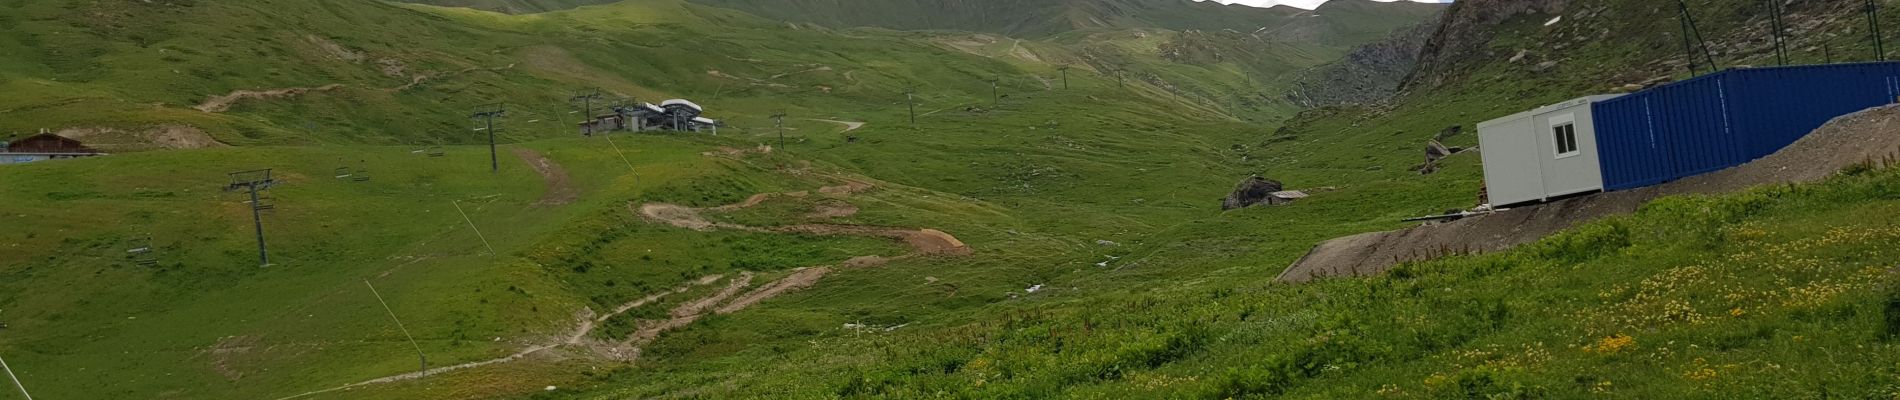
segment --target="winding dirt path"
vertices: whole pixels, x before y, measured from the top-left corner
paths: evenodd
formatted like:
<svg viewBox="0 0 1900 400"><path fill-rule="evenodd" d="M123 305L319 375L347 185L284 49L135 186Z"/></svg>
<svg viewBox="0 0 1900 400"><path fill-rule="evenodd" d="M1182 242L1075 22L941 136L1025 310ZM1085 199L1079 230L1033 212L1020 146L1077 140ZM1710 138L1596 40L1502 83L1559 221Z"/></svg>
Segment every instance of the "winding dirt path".
<svg viewBox="0 0 1900 400"><path fill-rule="evenodd" d="M256 100L298 96L312 91L323 92L339 89L344 86L340 84L331 84L315 87L287 88L255 91L251 90L237 90L225 95L211 97L193 108L209 113L219 113L227 111L235 104L244 100Z"/></svg>
<svg viewBox="0 0 1900 400"><path fill-rule="evenodd" d="M817 65L817 66L802 70L791 72L776 74L767 79L779 79L788 76L814 72L831 71L834 69L829 66Z"/></svg>
<svg viewBox="0 0 1900 400"><path fill-rule="evenodd" d="M728 314L748 308L764 300L789 292L794 291L815 285L821 278L832 271L827 267L801 268L788 276L744 295L721 307L715 311L719 314Z"/></svg>
<svg viewBox="0 0 1900 400"><path fill-rule="evenodd" d="M566 346L575 346L586 347L598 354L605 350L602 346L591 346L587 338L600 323L629 311L658 301L669 295L686 292L697 286L704 286L722 279L723 275L712 275L695 280L670 290L654 294L622 304L609 313L596 316L591 309L583 309L577 316L578 322L571 333L554 342L529 347L503 357L434 368L415 372L387 376L280 398L277 400L287 400L367 386L414 380L445 373L517 361L533 355ZM743 280L750 281L750 275L746 274Z"/></svg>
<svg viewBox="0 0 1900 400"><path fill-rule="evenodd" d="M314 87L296 87L261 90L236 90L224 95L211 96L193 108L206 113L221 113L229 111L231 107L240 102L250 100L265 100L300 96L312 92L327 92L342 89L346 85L333 83ZM413 76L409 82L399 86L380 89L385 92L400 92L408 90L428 82L477 71L497 72L513 69L516 65L510 64L504 67L489 68L477 67L469 67L456 72L433 75L424 72Z"/></svg>
<svg viewBox="0 0 1900 400"><path fill-rule="evenodd" d="M643 218L653 222L698 231L729 230L763 233L865 236L887 238L903 242L912 248L912 253L893 258L877 256L858 256L840 263L843 268L868 268L882 265L891 260L924 255L969 255L972 251L970 247L953 236L940 230L833 224L800 224L770 227L759 227L712 221L705 218L704 214L736 211L760 205L774 198L785 197L800 198L813 195L808 191L757 194L737 203L715 207L695 208L665 203L629 204L629 209ZM768 299L814 286L824 277L834 271L834 266L801 267L783 278L740 295L733 297L750 282L750 274L736 280L724 290L699 300L685 303L675 308L666 320L646 321L641 328L618 346L615 353L628 360L637 359L642 347L656 340L663 332L684 327L709 314L729 314L746 309ZM835 199L858 194L875 188L870 182L847 179L843 184L820 188L817 192ZM819 212L827 205L820 203ZM714 306L728 299L724 305Z"/></svg>
<svg viewBox="0 0 1900 400"><path fill-rule="evenodd" d="M859 236L888 238L903 242L913 248L913 255L933 254L954 255L966 255L972 253L970 247L953 236L940 230L860 225L824 224L798 224L768 227L759 227L712 221L705 218L703 214L735 211L756 206L774 197L806 197L809 192L792 192L788 193L766 193L754 195L739 203L707 208L696 208L664 203L650 203L630 208L640 216L648 220L673 226L698 231L729 230L764 233ZM848 196L874 188L870 183L859 181L848 181L844 184L820 188L818 192L837 197Z"/></svg>
<svg viewBox="0 0 1900 400"><path fill-rule="evenodd" d="M832 265L798 268L785 277L749 291L754 275L748 272L735 277L722 289L704 297L679 304L670 310L667 319L640 321L636 331L617 343L605 343L589 337L597 327L615 317L701 286L709 285L724 279L724 275L711 275L619 305L605 314L596 314L592 309L583 309L575 315L576 325L567 333L548 343L527 347L507 356L382 377L280 398L287 400L374 385L414 380L446 373L517 361L545 352L566 347L585 349L587 354L603 359L629 362L638 360L643 348L667 332L685 327L708 315L736 313L775 297L814 286L835 269ZM701 212L730 212L756 206L777 197L809 197L812 192L758 193L739 203L711 208L694 208L661 203L652 203L629 208L648 220L688 229L703 231L722 229L770 233L867 236L888 238L905 242L913 248L913 253L894 258L863 256L844 261L841 265L850 268L866 268L881 265L890 260L929 254L966 255L971 253L970 247L949 234L938 230L831 224L806 224L775 227L757 227L708 221ZM870 190L875 186L865 181L848 180L842 184L821 188L817 192L834 197L844 197ZM533 162L532 151L516 149L518 155Z"/></svg>
<svg viewBox="0 0 1900 400"><path fill-rule="evenodd" d="M811 121L824 122L842 125L846 128L839 133L851 132L862 128L868 123L864 122L860 122L844 121L824 119L807 119Z"/></svg>
<svg viewBox="0 0 1900 400"><path fill-rule="evenodd" d="M754 276L748 272L733 280L723 289L709 296L680 304L668 312L669 319L643 322L638 329L621 343L622 347L632 349L632 358L637 358L640 347L646 345L659 338L662 333L689 325L704 316L721 302L733 296L750 285Z"/></svg>
<svg viewBox="0 0 1900 400"><path fill-rule="evenodd" d="M542 198L534 204L538 206L557 206L571 204L579 198L579 192L572 184L566 171L557 163L539 153L529 149L517 148L510 150L542 176L548 187Z"/></svg>

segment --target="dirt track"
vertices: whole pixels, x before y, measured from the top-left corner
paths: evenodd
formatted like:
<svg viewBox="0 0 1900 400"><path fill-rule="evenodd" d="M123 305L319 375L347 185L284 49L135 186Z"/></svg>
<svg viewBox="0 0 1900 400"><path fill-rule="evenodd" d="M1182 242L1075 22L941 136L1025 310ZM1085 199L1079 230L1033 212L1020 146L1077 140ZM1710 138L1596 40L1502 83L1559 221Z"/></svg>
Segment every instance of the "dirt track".
<svg viewBox="0 0 1900 400"><path fill-rule="evenodd" d="M683 303L670 310L668 320L644 321L636 332L623 341L621 346L631 348L636 358L640 346L644 346L657 339L664 332L689 325L705 315L721 302L733 296L746 287L750 285L754 275L745 273L730 282L727 287L710 296Z"/></svg>
<svg viewBox="0 0 1900 400"><path fill-rule="evenodd" d="M109 151L129 150L153 148L160 149L195 149L225 147L229 147L198 128L186 125L158 125L137 129L123 129L108 127L72 127L61 129L54 133L59 136L88 142L88 146Z"/></svg>
<svg viewBox="0 0 1900 400"><path fill-rule="evenodd" d="M967 255L972 251L967 245L948 233L933 229L918 229L857 225L823 224L800 224L770 227L758 227L718 222L706 219L702 213L730 212L755 206L776 197L808 197L808 192L757 194L740 203L706 208L695 208L663 203L648 203L633 209L639 216L648 220L669 225L698 231L731 230L764 233L805 234L816 235L840 235L882 237L901 241L913 248L915 254ZM868 183L857 181L850 181L842 185L820 188L819 192L830 196L841 197L869 190L873 186ZM838 208L821 204L814 214ZM855 213L855 206L850 211Z"/></svg>
<svg viewBox="0 0 1900 400"><path fill-rule="evenodd" d="M755 194L740 202L716 207L695 208L663 203L652 203L628 207L642 218L654 222L697 231L730 230L764 233L865 236L889 238L907 243L913 250L907 257L927 254L950 255L966 255L971 253L970 247L949 234L933 229L915 229L833 224L804 224L770 227L758 227L710 221L702 214L736 211L760 205L775 198L787 197L800 198L813 195L808 191ZM790 275L742 294L738 293L750 285L752 275L748 273L736 278L723 290L700 299L682 303L671 310L667 319L642 321L637 331L612 348L596 350L613 358L628 361L637 360L644 346L656 340L665 332L685 327L710 314L729 314L751 307L765 300L813 286L834 270L834 266L816 266L796 269ZM873 185L864 181L848 180L844 184L822 188L816 191L835 200L872 189ZM875 256L859 256L840 263L844 268L868 268L884 265L890 258ZM615 314L624 312L631 307L622 307ZM604 322L610 315L596 320ZM820 204L821 211L828 206Z"/></svg>
<svg viewBox="0 0 1900 400"><path fill-rule="evenodd" d="M811 121L824 122L842 125L846 128L840 133L842 133L854 131L860 129L868 123L862 122L840 121L836 120L820 119L811 119Z"/></svg>
<svg viewBox="0 0 1900 400"><path fill-rule="evenodd" d="M247 90L237 90L225 95L210 97L194 108L207 113L219 113L228 111L231 106L240 101L254 99L266 99L297 96L312 91L322 92L342 88L342 84L330 84L324 86L304 88L289 88L257 91Z"/></svg>
<svg viewBox="0 0 1900 400"><path fill-rule="evenodd" d="M1398 263L1425 260L1448 255L1500 251L1537 240L1576 225L1611 216L1629 214L1653 199L1671 195L1727 193L1762 185L1819 181L1834 175L1843 168L1869 161L1891 165L1900 152L1900 106L1886 106L1840 117L1779 152L1744 165L1656 186L1580 197L1441 224L1420 226L1401 230L1347 236L1322 243L1281 273L1275 281L1295 283L1330 277L1378 275Z"/></svg>
<svg viewBox="0 0 1900 400"><path fill-rule="evenodd" d="M566 171L559 164L532 150L519 148L514 148L512 152L533 168L536 172L542 176L548 187L546 193L534 204L541 206L557 206L569 204L579 199L579 192L572 184Z"/></svg>
<svg viewBox="0 0 1900 400"><path fill-rule="evenodd" d="M805 288L816 284L822 277L831 272L830 268L824 267L814 267L801 269L780 280L748 293L717 309L716 312L720 314L728 314L748 308L764 300L789 292Z"/></svg>
<svg viewBox="0 0 1900 400"><path fill-rule="evenodd" d="M596 354L618 350L610 346L603 346L592 343L588 337L599 324L613 317L660 300L670 295L683 293L697 286L707 285L722 279L722 275L712 275L692 281L670 290L657 293L626 303L603 315L596 315L590 310L583 310L575 317L578 321L572 332L555 342L529 347L503 357L433 368L420 371L382 377L303 393L277 399L287 400L367 386L415 380L445 373L517 361L566 346L586 347ZM750 281L750 275L744 275L743 280Z"/></svg>

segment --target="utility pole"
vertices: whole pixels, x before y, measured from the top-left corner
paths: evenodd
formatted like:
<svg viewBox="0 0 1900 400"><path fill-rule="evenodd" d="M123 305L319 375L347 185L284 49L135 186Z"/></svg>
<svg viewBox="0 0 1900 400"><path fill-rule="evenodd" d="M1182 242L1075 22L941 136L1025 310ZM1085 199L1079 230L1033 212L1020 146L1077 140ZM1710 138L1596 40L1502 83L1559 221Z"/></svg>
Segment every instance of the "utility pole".
<svg viewBox="0 0 1900 400"><path fill-rule="evenodd" d="M1125 88L1124 77L1124 70L1117 68L1113 72L1117 80L1118 88Z"/></svg>
<svg viewBox="0 0 1900 400"><path fill-rule="evenodd" d="M1714 60L1706 42L1700 34L1699 29L1695 23L1689 7L1685 0L1678 0L1680 15L1683 24L1686 47L1691 48L1699 47L1712 73L1721 70ZM1694 55L1692 49L1689 55L1692 75L1694 74L1693 61ZM1687 44L1688 40L1694 40L1694 45Z"/></svg>
<svg viewBox="0 0 1900 400"><path fill-rule="evenodd" d="M1064 90L1070 89L1070 85L1068 77L1068 72L1072 67L1066 64L1059 67L1058 68L1062 75L1062 79L1064 84Z"/></svg>
<svg viewBox="0 0 1900 400"><path fill-rule="evenodd" d="M484 130L487 131L491 152L491 172L498 172L498 160L494 119L498 117L502 117L506 115L505 105L497 103L482 108L471 115L471 118L476 118L483 119L486 123Z"/></svg>
<svg viewBox="0 0 1900 400"><path fill-rule="evenodd" d="M917 129L917 118L914 98L915 90L914 86L912 87L907 87L905 92L909 111L910 120L910 124L914 131Z"/></svg>
<svg viewBox="0 0 1900 400"><path fill-rule="evenodd" d="M779 139L779 144L780 150L785 149L785 138L783 124L786 114L783 110L770 116L774 119Z"/></svg>
<svg viewBox="0 0 1900 400"><path fill-rule="evenodd" d="M1878 14L1878 4L1876 0L1865 0L1865 11L1867 15L1874 47L1876 61L1886 61L1886 52L1884 48L1884 41Z"/></svg>
<svg viewBox="0 0 1900 400"><path fill-rule="evenodd" d="M1684 53L1686 65L1692 76L1697 75L1699 71L1696 67L1695 53L1694 53L1690 30L1685 16L1679 19L1679 23L1681 30L1681 34L1683 41Z"/></svg>
<svg viewBox="0 0 1900 400"><path fill-rule="evenodd" d="M1781 0L1764 0L1768 6L1773 38L1773 42L1775 46L1778 63L1783 66L1788 65L1788 56L1784 39L1785 29L1783 25Z"/></svg>
<svg viewBox="0 0 1900 400"><path fill-rule="evenodd" d="M1826 64L1833 64L1834 62L1832 55L1831 48L1831 43L1824 40L1822 44L1822 48L1824 59Z"/></svg>
<svg viewBox="0 0 1900 400"><path fill-rule="evenodd" d="M259 192L273 186L276 182L272 179L270 168L261 170L243 171L230 173L231 183L226 187L226 191L248 190L250 200L248 204L253 212L255 233L258 247L260 266L270 266L265 237L261 222L261 211L274 208L274 206L263 204Z"/></svg>
<svg viewBox="0 0 1900 400"><path fill-rule="evenodd" d="M591 105L594 100L603 98L603 95L597 90L579 92L574 96L570 98L570 103L575 102L579 102L583 105L580 111L584 113L582 120L587 124L585 134L589 136L593 135L595 118Z"/></svg>

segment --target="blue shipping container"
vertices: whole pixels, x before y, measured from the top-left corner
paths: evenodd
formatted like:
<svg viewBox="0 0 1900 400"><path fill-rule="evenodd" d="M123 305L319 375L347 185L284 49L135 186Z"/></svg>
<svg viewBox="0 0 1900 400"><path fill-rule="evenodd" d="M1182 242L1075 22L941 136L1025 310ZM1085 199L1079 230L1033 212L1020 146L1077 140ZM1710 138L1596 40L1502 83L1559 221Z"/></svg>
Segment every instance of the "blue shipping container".
<svg viewBox="0 0 1900 400"><path fill-rule="evenodd" d="M1653 88L1593 105L1605 190L1621 190L1647 186L1736 166L1779 151L1835 117L1894 102L1900 95L1900 62L1885 62L1741 69L1725 71Z"/></svg>

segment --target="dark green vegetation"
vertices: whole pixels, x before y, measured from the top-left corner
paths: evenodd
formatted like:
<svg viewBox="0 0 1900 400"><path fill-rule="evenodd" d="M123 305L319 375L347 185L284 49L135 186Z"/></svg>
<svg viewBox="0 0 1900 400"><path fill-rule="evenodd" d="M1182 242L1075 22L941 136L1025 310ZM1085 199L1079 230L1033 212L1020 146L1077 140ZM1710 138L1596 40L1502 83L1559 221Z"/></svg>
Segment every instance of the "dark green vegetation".
<svg viewBox="0 0 1900 400"><path fill-rule="evenodd" d="M1569 398L1599 395L1636 398L1704 398L1726 394L1765 398L1891 397L1900 387L1890 370L1900 351L1893 341L1894 263L1900 256L1900 174L1890 169L1839 178L1825 184L1768 188L1731 196L1674 198L1653 203L1634 216L1601 221L1508 253L1406 265L1380 278L1327 281L1303 286L1271 285L1214 272L1188 285L1122 286L1078 275L1003 312L944 327L829 338L808 346L757 348L741 353L748 362L668 368L668 380L635 380L631 387L603 391L599 398L641 397L672 392L682 386L713 386L695 393L714 397L766 395L908 398L958 396L977 398L1132 397L1237 398L1279 396L1310 398ZM1141 268L1174 268L1208 260L1147 258ZM749 326L748 319L715 324L734 330ZM1204 252L1210 243L1191 243Z"/></svg>
<svg viewBox="0 0 1900 400"><path fill-rule="evenodd" d="M880 267L838 269L815 286L664 333L630 365L576 346L425 378L319 394L307 398L944 397L1565 397L1698 398L1731 391L1755 397L1892 396L1888 279L1900 175L1870 170L1824 184L1655 203L1638 216L1605 221L1515 252L1410 265L1386 277L1292 287L1266 283L1315 242L1340 235L1399 227L1396 219L1471 205L1480 175L1475 155L1457 156L1436 176L1408 172L1433 134L1530 106L1686 71L1667 62L1681 47L1648 35L1670 24L1648 1L1581 1L1562 24L1543 26L1554 15L1523 13L1481 33L1452 31L1407 95L1388 107L1299 111L1279 100L1283 77L1338 57L1352 44L1415 18L1413 4L1338 3L1320 19L1355 31L1300 40L1219 31L1236 17L1128 7L1105 25L954 25L959 32L851 28L890 10L867 8L858 20L811 20L805 9L739 11L677 0L638 1L568 9L572 2L486 4L566 11L521 15L366 1L0 1L0 132L107 127L139 140L154 126L184 125L237 148L156 151L0 168L0 225L0 262L0 352L39 398L278 398L418 370L415 350L363 283L373 283L435 367L490 360L566 338L583 316L681 286L687 290L605 321L586 338L614 341L729 282L688 285L703 277L756 273L755 284L856 256L904 254L901 244L875 238L681 230L640 219L629 206L658 201L700 207L741 202L754 193L808 191L856 178L877 186L856 196L783 198L711 219L760 226L812 222L811 205L847 203L860 212L825 222L942 229L974 247L974 256L901 259ZM644 134L574 139L568 97L586 87L647 101L691 97L731 124L719 135ZM278 266L254 268L247 211L235 193L218 192L227 171L274 166L287 181L268 193L278 208L264 219ZM1217 212L1217 199L1247 173L1264 173L1297 188L1334 187L1294 206ZM500 174L486 173L487 150L465 116L479 103L508 101ZM1699 5L1709 36L1741 44L1759 19L1737 0ZM222 113L191 108L232 91L330 86L336 88L234 102ZM788 145L769 154L718 155L777 141L766 115L788 111ZM565 186L546 181L513 151L534 149L566 170ZM1841 55L1860 50L1839 23L1805 37L1828 38ZM160 265L133 266L124 251L149 243ZM918 129L910 129L902 92L917 89ZM370 182L332 178L338 166L369 171ZM1723 62L1761 64L1761 52L1743 50ZM545 202L564 187L578 195L565 205ZM1110 15L1082 5L1064 16ZM818 119L869 123L858 131ZM415 152L440 142L447 157ZM993 2L995 7L1040 7L1034 2ZM1073 65L1066 91L1057 66Z"/></svg>

